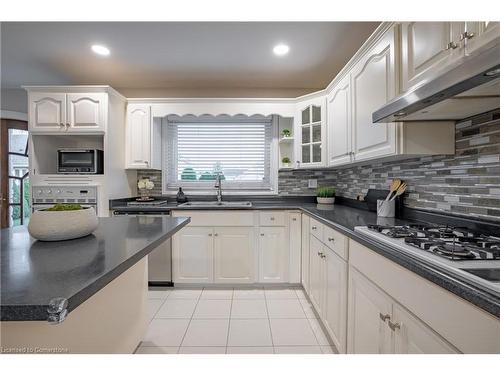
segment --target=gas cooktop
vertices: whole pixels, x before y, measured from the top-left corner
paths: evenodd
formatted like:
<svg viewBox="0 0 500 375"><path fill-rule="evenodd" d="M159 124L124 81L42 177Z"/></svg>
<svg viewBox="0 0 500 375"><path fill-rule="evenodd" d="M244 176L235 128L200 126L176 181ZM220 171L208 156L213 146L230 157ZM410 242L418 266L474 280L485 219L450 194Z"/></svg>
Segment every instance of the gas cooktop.
<svg viewBox="0 0 500 375"><path fill-rule="evenodd" d="M467 228L442 225L422 224L409 224L402 226L370 225L362 227L355 227L355 231L378 241L392 248L451 273L469 281L484 286L500 294L500 281L498 275L500 271L500 237L485 234L472 231Z"/></svg>

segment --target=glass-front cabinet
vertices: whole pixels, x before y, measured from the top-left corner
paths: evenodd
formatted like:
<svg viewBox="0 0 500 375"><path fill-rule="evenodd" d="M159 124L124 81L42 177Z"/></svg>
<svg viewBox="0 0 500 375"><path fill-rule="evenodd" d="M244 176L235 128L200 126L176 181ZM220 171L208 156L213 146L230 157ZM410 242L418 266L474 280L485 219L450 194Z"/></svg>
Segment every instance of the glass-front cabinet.
<svg viewBox="0 0 500 375"><path fill-rule="evenodd" d="M306 167L323 166L325 158L324 142L325 136L325 129L324 96L320 99L303 103L299 103L299 109L296 121L297 125L298 142L297 159L298 163L297 167Z"/></svg>

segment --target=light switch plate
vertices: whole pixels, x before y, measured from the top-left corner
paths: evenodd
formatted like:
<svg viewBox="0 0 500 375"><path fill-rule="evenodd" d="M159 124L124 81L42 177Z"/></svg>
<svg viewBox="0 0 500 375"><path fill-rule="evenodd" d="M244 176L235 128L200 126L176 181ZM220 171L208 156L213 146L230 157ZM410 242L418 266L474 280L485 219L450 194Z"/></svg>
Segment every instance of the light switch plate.
<svg viewBox="0 0 500 375"><path fill-rule="evenodd" d="M308 179L308 188L317 188L318 184L317 186L317 179Z"/></svg>

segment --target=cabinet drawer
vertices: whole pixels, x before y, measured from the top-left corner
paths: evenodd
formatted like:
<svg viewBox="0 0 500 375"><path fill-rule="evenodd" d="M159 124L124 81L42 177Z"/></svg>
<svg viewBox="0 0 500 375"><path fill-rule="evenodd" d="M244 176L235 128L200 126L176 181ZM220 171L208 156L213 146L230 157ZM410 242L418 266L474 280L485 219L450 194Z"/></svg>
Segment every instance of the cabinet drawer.
<svg viewBox="0 0 500 375"><path fill-rule="evenodd" d="M260 219L260 226L285 226L285 212L275 211L262 211L259 213Z"/></svg>
<svg viewBox="0 0 500 375"><path fill-rule="evenodd" d="M311 218L310 221L310 233L320 240L321 241L323 241L323 235L324 225L320 223L320 222L316 220Z"/></svg>
<svg viewBox="0 0 500 375"><path fill-rule="evenodd" d="M348 259L347 246L348 242L346 237L340 233L331 228L327 226L324 226L323 233L324 242L327 246L341 257L346 260Z"/></svg>
<svg viewBox="0 0 500 375"><path fill-rule="evenodd" d="M254 226L254 211L235 211L231 210L225 211L215 211L207 210L201 211L179 210L173 212L171 216L178 217L190 217L191 219L189 226Z"/></svg>

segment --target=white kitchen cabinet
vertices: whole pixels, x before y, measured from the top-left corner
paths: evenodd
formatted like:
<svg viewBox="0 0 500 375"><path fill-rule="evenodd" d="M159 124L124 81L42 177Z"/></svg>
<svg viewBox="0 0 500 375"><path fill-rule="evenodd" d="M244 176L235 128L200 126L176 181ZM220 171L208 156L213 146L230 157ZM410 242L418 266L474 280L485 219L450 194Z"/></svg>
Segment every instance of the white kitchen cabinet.
<svg viewBox="0 0 500 375"><path fill-rule="evenodd" d="M173 278L174 283L212 283L214 278L213 273L214 246L213 237L213 228L209 227L193 227L187 226L173 236L172 250Z"/></svg>
<svg viewBox="0 0 500 375"><path fill-rule="evenodd" d="M214 283L252 283L255 279L254 272L256 263L255 240L255 233L253 228L243 227L214 227Z"/></svg>
<svg viewBox="0 0 500 375"><path fill-rule="evenodd" d="M460 43L460 35L463 29L463 23L459 22L403 22L401 25L401 90L405 91L414 86L437 75L442 72L455 61L463 55Z"/></svg>
<svg viewBox="0 0 500 375"><path fill-rule="evenodd" d="M332 166L345 164L351 162L353 153L352 149L351 105L350 74L348 74L335 86L327 97L327 115L328 137L328 165Z"/></svg>
<svg viewBox="0 0 500 375"><path fill-rule="evenodd" d="M126 133L126 169L162 169L161 158L161 119L157 118L153 119L151 115L151 106L146 104L130 104L127 106Z"/></svg>
<svg viewBox="0 0 500 375"><path fill-rule="evenodd" d="M392 309L392 303L390 299L354 268L350 266L349 273L348 329L347 340L347 352L350 354L372 354L393 353L393 347L391 331L386 323L391 317Z"/></svg>
<svg viewBox="0 0 500 375"><path fill-rule="evenodd" d="M105 128L107 113L107 94L101 93L72 93L66 95L67 109L67 122L68 132L104 132Z"/></svg>
<svg viewBox="0 0 500 375"><path fill-rule="evenodd" d="M289 252L288 243L286 236L286 227L260 227L259 234L259 281L265 283L279 283L288 281Z"/></svg>
<svg viewBox="0 0 500 375"><path fill-rule="evenodd" d="M353 68L351 74L352 106L352 119L354 135L354 160L357 161L395 154L397 150L396 143L396 123L372 123L372 113L380 108L396 95L396 86L398 70L396 68L396 33L394 27L386 32L383 36L372 48L368 50Z"/></svg>
<svg viewBox="0 0 500 375"><path fill-rule="evenodd" d="M340 353L345 353L346 349L347 319L347 262L339 256L332 250L325 247L323 260L325 269L324 274L325 291L324 295L323 314L324 323L327 330L336 347Z"/></svg>
<svg viewBox="0 0 500 375"><path fill-rule="evenodd" d="M310 235L310 255L309 259L310 275L309 296L312 303L319 315L323 315L324 291L324 274L325 270L323 264L322 256L324 253L324 246L321 241L314 236Z"/></svg>
<svg viewBox="0 0 500 375"><path fill-rule="evenodd" d="M31 132L62 131L66 130L66 94L62 93L47 93L33 92L29 94L29 129Z"/></svg>
<svg viewBox="0 0 500 375"><path fill-rule="evenodd" d="M463 33L461 39L465 47L465 53L470 54L478 51L484 48L488 48L493 44L497 44L500 39L500 22L488 21L484 22L465 22Z"/></svg>
<svg viewBox="0 0 500 375"><path fill-rule="evenodd" d="M310 239L309 228L309 217L303 213L302 217L301 244L301 282L303 287L307 294L310 294L310 287L309 281L310 277L309 268L309 258L310 254L309 249L310 245L309 243Z"/></svg>
<svg viewBox="0 0 500 375"><path fill-rule="evenodd" d="M108 95L105 93L80 93L30 92L29 97L30 114L29 119L30 131L35 132L94 133L104 133L106 129L107 109L107 99Z"/></svg>
<svg viewBox="0 0 500 375"><path fill-rule="evenodd" d="M302 214L299 212L291 212L288 216L289 240L289 278L288 282L293 283L301 283L301 265L302 229L302 224L301 220Z"/></svg>
<svg viewBox="0 0 500 375"><path fill-rule="evenodd" d="M393 304L393 311L389 327L394 330L395 350L395 354L455 354L459 352L443 339L430 328L398 304Z"/></svg>
<svg viewBox="0 0 500 375"><path fill-rule="evenodd" d="M297 113L295 119L295 128L296 150L295 154L297 155L298 166L303 168L324 166L326 158L326 147L325 143L326 137L326 96L321 96L316 98L303 100L299 100L297 104Z"/></svg>

